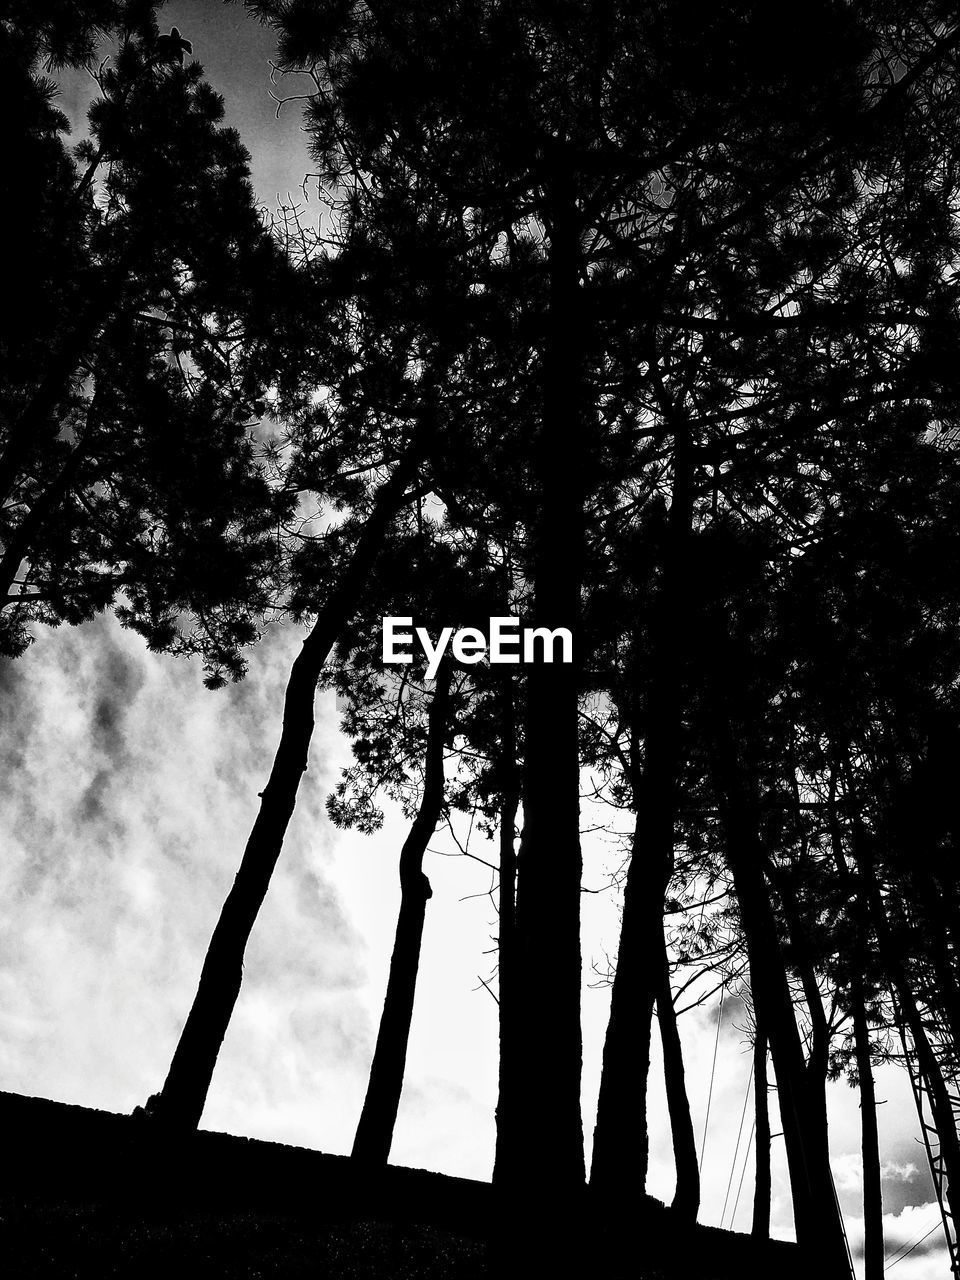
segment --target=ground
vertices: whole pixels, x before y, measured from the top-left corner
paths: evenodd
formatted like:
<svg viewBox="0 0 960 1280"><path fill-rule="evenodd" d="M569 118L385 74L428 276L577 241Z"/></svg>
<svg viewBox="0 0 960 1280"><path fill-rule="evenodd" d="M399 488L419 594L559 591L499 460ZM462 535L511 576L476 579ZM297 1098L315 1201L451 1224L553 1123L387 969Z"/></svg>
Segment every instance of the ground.
<svg viewBox="0 0 960 1280"><path fill-rule="evenodd" d="M157 1130L155 1121L0 1093L0 1127L4 1140L4 1160L0 1170L0 1257L5 1277L168 1279L182 1269L205 1280L308 1276L344 1280L466 1280L536 1272L628 1280L732 1280L775 1273L777 1280L797 1280L805 1272L795 1245L756 1245L746 1236L678 1224L660 1203L641 1197L619 1213L594 1212L586 1199L577 1215L545 1214L546 1227L526 1241L526 1262L510 1236L497 1227L505 1221L489 1184L394 1167L375 1173L359 1170L344 1157L206 1132L175 1141ZM559 1261L546 1265L551 1250Z"/></svg>

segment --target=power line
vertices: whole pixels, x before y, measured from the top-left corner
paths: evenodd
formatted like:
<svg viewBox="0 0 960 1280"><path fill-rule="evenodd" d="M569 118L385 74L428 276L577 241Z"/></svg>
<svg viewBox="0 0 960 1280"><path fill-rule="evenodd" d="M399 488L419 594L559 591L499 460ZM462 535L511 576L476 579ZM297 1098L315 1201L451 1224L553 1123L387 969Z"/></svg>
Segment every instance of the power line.
<svg viewBox="0 0 960 1280"><path fill-rule="evenodd" d="M941 1226L939 1220L918 1240L911 1244L908 1248L889 1263L885 1265L884 1271L887 1271L891 1269L911 1253Z"/></svg>
<svg viewBox="0 0 960 1280"><path fill-rule="evenodd" d="M707 1105L699 1159L698 1168L702 1173L702 1168L710 1116L718 1047L724 1000L725 985L721 984L716 1032Z"/></svg>
<svg viewBox="0 0 960 1280"><path fill-rule="evenodd" d="M851 1249L835 1181L833 1175L831 1168L829 1174L835 1204L848 1259L851 1280L856 1280L856 1273Z"/></svg>
<svg viewBox="0 0 960 1280"><path fill-rule="evenodd" d="M731 1216L729 1230L733 1229L742 1189L747 1165L749 1160L749 1156L755 1133L756 1118L754 1116L747 1145L736 1196Z"/></svg>
<svg viewBox="0 0 960 1280"><path fill-rule="evenodd" d="M722 1228L725 1217L733 1180L735 1173L746 1112L749 1100L755 1065L751 1063L743 1104L737 1138L721 1216L720 1224Z"/></svg>

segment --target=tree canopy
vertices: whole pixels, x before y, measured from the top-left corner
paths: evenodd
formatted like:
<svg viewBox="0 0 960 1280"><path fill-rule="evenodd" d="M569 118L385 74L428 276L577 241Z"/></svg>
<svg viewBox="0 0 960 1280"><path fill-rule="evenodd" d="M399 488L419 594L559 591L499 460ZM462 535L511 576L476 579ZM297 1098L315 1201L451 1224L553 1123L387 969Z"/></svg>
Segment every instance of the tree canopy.
<svg viewBox="0 0 960 1280"><path fill-rule="evenodd" d="M196 1128L242 978L244 950L270 883L309 757L317 685L343 696L354 760L327 803L334 824L378 830L384 797L399 802L412 827L400 855L401 913L357 1159L386 1163L397 1112L429 890L422 859L438 823L459 807L497 842L501 1072L495 1180L536 1236L532 1185L557 1211L584 1191L630 1206L646 1190L651 1029L659 1021L677 1166L676 1213L696 1218L700 1187L674 997L709 975L747 1001L757 1056L757 1232L769 1229L768 1047L773 1064L798 1240L833 1275L850 1274L830 1160L826 1085L845 1072L862 1094L868 1280L883 1274L873 1063L901 1059L927 1098L940 1145L948 1213L960 1212L960 1148L955 1115L960 1017L958 829L948 790L960 738L958 267L957 25L947 5L698 3L251 0L247 8L276 31L282 74L307 74L305 120L323 219L278 235L258 214L241 145L197 64L159 57L153 7L91 6L86 19L5 28L19 103L21 168L37 212L23 253L35 284L4 346L3 525L8 653L22 650L30 621L79 621L110 604L155 647L202 652L212 684L243 672L242 650L270 609L310 628L287 684L280 746L154 1115L174 1128ZM590 770L600 799L629 821L619 942L590 1170L581 1122L581 783ZM574 635L574 662L442 666L432 683L419 656L399 672L383 667L379 627L385 616L410 616L433 631L509 616ZM96 29L117 34L116 60L100 69L88 140L70 154L39 60L82 61Z"/></svg>

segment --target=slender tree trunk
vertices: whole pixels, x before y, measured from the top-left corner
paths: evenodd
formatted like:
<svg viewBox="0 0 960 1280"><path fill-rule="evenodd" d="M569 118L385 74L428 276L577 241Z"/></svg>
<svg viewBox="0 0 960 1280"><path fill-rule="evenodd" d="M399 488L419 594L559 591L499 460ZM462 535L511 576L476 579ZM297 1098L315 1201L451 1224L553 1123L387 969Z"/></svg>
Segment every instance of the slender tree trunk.
<svg viewBox="0 0 960 1280"><path fill-rule="evenodd" d="M437 673L435 689L428 717L428 731L424 765L424 785L419 810L400 853L401 902L384 1004L367 1090L352 1150L354 1160L368 1165L385 1166L388 1162L401 1094L413 1011L427 901L432 895L430 884L422 869L423 857L442 814L444 797L444 748L449 726L449 693L452 670L448 661L442 663Z"/></svg>
<svg viewBox="0 0 960 1280"><path fill-rule="evenodd" d="M765 869L768 878L777 890L787 925L794 969L800 979L807 1008L811 1031L807 1075L825 1087L829 1064L829 1028L825 1009L808 943L808 936L797 898L789 879L778 871L767 858Z"/></svg>
<svg viewBox="0 0 960 1280"><path fill-rule="evenodd" d="M623 900L621 934L604 1045L590 1181L605 1196L632 1199L644 1192L649 1160L647 1092L653 1007L663 983L663 899L672 869L676 796L676 720L651 722L647 734L644 771L636 790L636 821ZM669 676L665 674L661 692L669 686Z"/></svg>
<svg viewBox="0 0 960 1280"><path fill-rule="evenodd" d="M892 936L882 896L873 865L868 837L858 822L855 827L855 854L866 900L869 906L881 961L894 989L903 1019L909 1031L919 1066L927 1085L933 1117L940 1142L940 1151L947 1176L947 1198L952 1215L960 1220L960 1138L949 1092L939 1063L928 1038L921 1013L913 993L902 956Z"/></svg>
<svg viewBox="0 0 960 1280"><path fill-rule="evenodd" d="M198 989L178 1043L162 1091L150 1110L172 1128L192 1130L198 1126L216 1062L240 989L245 948L268 887L296 801L300 781L308 763L308 752L314 726L314 696L321 670L346 620L351 616L390 525L418 468L419 456L411 448L379 490L351 558L293 663L285 694L283 724L276 756L234 884L224 903L203 964Z"/></svg>
<svg viewBox="0 0 960 1280"><path fill-rule="evenodd" d="M920 1070L926 1082L935 1125L940 1142L940 1151L947 1174L946 1194L951 1214L956 1218L960 1217L960 1138L957 1131L957 1121L943 1073L923 1024L923 1019L903 971L900 967L893 980L893 984L904 1020L910 1033Z"/></svg>
<svg viewBox="0 0 960 1280"><path fill-rule="evenodd" d="M713 756L713 769L730 868L746 939L755 1008L767 1032L776 1075L783 1129L790 1174L797 1239L810 1257L816 1256L827 1275L849 1277L849 1266L844 1235L832 1183L825 1102L811 1090L775 919L763 870L766 858L760 841L755 797L744 775L744 767L729 723L721 709L717 717Z"/></svg>
<svg viewBox="0 0 960 1280"><path fill-rule="evenodd" d="M644 1192L649 1160L647 1101L652 1011L663 982L663 898L673 867L682 714L684 698L685 578L692 498L691 445L687 421L667 404L664 391L664 412L670 417L675 437L674 474L661 588L653 603L651 671L645 672L647 691L643 720L644 757L642 773L638 761L638 740L631 747L632 783L636 822L624 893L620 941L605 1040L590 1180L604 1195L632 1198ZM692 1203L691 1185L685 1180L685 1203Z"/></svg>
<svg viewBox="0 0 960 1280"><path fill-rule="evenodd" d="M868 967L868 958L871 910L866 878L862 874L857 882L853 878L844 852L842 830L836 808L835 785L831 780L830 809L830 827L834 858L841 881L848 894L852 889L856 892L857 932L853 960L853 978L850 984L850 1001L854 1032L854 1044L860 1091L864 1229L864 1280L881 1280L885 1270L881 1171L875 1087L872 1067L869 1031L866 1015L866 989L863 976ZM870 863L854 823L854 845Z"/></svg>
<svg viewBox="0 0 960 1280"><path fill-rule="evenodd" d="M871 1058L870 1038L866 1015L863 981L857 978L852 985L851 995L856 1061L860 1087L863 1181L864 1239L864 1280L882 1280L884 1272L884 1246L882 1194L876 1098Z"/></svg>
<svg viewBox="0 0 960 1280"><path fill-rule="evenodd" d="M515 842L515 827L520 798L520 780L518 772L513 682L507 678L501 700L501 761L502 789L499 820L499 938L498 942L499 1032L500 1047L498 1100L496 1111L497 1130L493 1182L498 1185L503 1182L514 1160L510 1150L510 1143L516 1132L516 1124L510 1113L521 1065L518 1056L520 1047L517 1023L516 920L516 888L517 860Z"/></svg>
<svg viewBox="0 0 960 1280"><path fill-rule="evenodd" d="M751 1234L756 1239L769 1240L772 1184L771 1171L771 1131L770 1127L767 1060L768 1050L767 1039L755 1011L756 1029L754 1045L755 1139L755 1186Z"/></svg>
<svg viewBox="0 0 960 1280"><path fill-rule="evenodd" d="M807 934L796 897L788 879L776 873L769 858L765 860L765 869L768 878L777 886L788 929L792 955L792 966L800 978L808 1013L810 1028L809 1048L804 1081L809 1120L819 1128L819 1142L825 1152L829 1150L826 1087L829 1064L830 1033L825 1009L808 943Z"/></svg>
<svg viewBox="0 0 960 1280"><path fill-rule="evenodd" d="M645 810L636 820L623 901L620 941L603 1052L602 1069L589 1184L605 1201L610 1197L633 1202L644 1193L649 1159L649 1142L646 1099L650 1060L652 1012L662 983L661 962L663 876L653 839L647 849L645 826L651 827L659 816Z"/></svg>
<svg viewBox="0 0 960 1280"><path fill-rule="evenodd" d="M701 1189L695 1136L686 1087L682 1048L671 987L669 965L661 918L662 979L657 996L657 1008L663 1054L668 1109L670 1117L676 1174L676 1183L672 1206L676 1213L691 1222L695 1222L699 1211Z"/></svg>
<svg viewBox="0 0 960 1280"><path fill-rule="evenodd" d="M543 417L533 451L538 505L532 536L533 625L550 629L568 627L574 638L574 663L536 661L527 667L523 792L524 836L518 861L517 900L518 959L524 999L517 1019L523 1035L522 1074L517 1080L516 1141L511 1143L511 1177L527 1189L536 1183L541 1197L562 1196L582 1186L584 1178L583 1136L580 1100L582 1057L580 1010L581 987L580 904L582 866L579 830L579 750L578 691L580 599L584 556L586 377L580 283L581 255L578 218L569 175L558 175L548 204L549 246L549 302L543 372Z"/></svg>

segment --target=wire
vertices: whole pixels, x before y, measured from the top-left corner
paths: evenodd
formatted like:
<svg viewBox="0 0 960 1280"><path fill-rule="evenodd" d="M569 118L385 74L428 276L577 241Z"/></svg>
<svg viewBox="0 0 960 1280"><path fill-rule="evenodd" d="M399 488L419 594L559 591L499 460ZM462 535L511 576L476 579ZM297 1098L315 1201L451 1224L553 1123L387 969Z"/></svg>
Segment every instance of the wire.
<svg viewBox="0 0 960 1280"><path fill-rule="evenodd" d="M856 1280L856 1273L851 1249L835 1181L833 1175L831 1168L829 1174L835 1204L843 1238L846 1250L851 1280Z"/></svg>
<svg viewBox="0 0 960 1280"><path fill-rule="evenodd" d="M725 991L725 985L721 984L715 1041L707 1105L698 1166L698 1170L702 1172L703 1161L709 1123L713 1091L719 1039Z"/></svg>
<svg viewBox="0 0 960 1280"><path fill-rule="evenodd" d="M756 1119L754 1117L747 1145L736 1196L730 1221L729 1229L733 1230L740 1197L744 1180L745 1172L749 1159L750 1150L754 1140Z"/></svg>
<svg viewBox="0 0 960 1280"><path fill-rule="evenodd" d="M886 1264L884 1270L887 1271L891 1269L911 1253L931 1235L940 1228L941 1223L938 1221L919 1239L887 1265Z"/></svg>
<svg viewBox="0 0 960 1280"><path fill-rule="evenodd" d="M729 1200L733 1179L735 1175L742 1133L754 1072L754 1065L752 1061L745 1093L736 1143L721 1216L720 1224L722 1228Z"/></svg>

